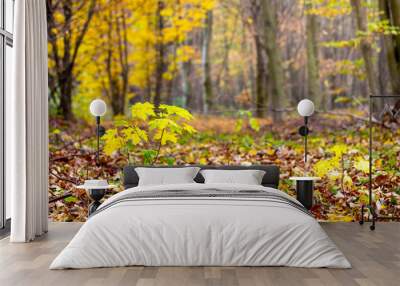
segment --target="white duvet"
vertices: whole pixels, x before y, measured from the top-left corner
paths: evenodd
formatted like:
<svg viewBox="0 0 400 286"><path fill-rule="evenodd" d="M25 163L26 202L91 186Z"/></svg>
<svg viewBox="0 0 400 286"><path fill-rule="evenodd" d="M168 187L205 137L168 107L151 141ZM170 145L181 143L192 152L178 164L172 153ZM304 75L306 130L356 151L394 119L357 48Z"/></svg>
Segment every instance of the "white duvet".
<svg viewBox="0 0 400 286"><path fill-rule="evenodd" d="M87 221L68 245L51 264L50 269L106 267L135 265L156 266L280 266L350 268L350 264L341 252L323 230L315 219L291 205L254 198L177 198L158 198L128 201L111 204L120 198L134 192L177 190L203 190L213 188L220 190L261 190L295 200L284 193L275 189L252 185L224 184L180 184L176 185L150 186L131 188L113 196L99 207L104 209Z"/></svg>

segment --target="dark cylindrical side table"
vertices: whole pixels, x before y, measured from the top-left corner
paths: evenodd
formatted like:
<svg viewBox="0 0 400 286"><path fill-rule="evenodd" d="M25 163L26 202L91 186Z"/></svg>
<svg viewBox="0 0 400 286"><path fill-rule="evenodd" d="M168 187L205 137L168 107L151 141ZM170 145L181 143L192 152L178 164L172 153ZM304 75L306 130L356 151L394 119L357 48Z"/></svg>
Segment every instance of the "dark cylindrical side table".
<svg viewBox="0 0 400 286"><path fill-rule="evenodd" d="M97 210L97 209L101 204L100 200L103 198L106 192L106 189L89 189L88 188L87 193L89 196L93 201L89 206L88 209L88 214L89 216Z"/></svg>
<svg viewBox="0 0 400 286"><path fill-rule="evenodd" d="M77 188L85 189L87 193L87 195L91 198L92 202L88 207L88 216L89 216L94 213L101 204L100 200L104 197L105 194L107 189L113 188L116 186L112 185L109 185L106 180L86 180L84 185L77 186Z"/></svg>
<svg viewBox="0 0 400 286"><path fill-rule="evenodd" d="M304 207L308 210L312 208L313 204L313 197L314 181L316 181L320 179L319 177L291 177L290 180L296 181L296 196L298 201L303 204Z"/></svg>

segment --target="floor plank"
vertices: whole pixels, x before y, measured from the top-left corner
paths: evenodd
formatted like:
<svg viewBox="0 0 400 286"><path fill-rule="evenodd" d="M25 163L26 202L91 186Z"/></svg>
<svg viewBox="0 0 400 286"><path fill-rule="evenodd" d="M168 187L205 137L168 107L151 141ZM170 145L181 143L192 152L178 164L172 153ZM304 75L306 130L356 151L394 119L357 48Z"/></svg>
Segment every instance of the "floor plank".
<svg viewBox="0 0 400 286"><path fill-rule="evenodd" d="M51 285L63 286L82 285L86 286L97 285L173 286L251 286L282 285L303 285L307 286L320 285L340 285L359 286L382 285L386 286L399 285L400 261L400 223L379 223L375 232L369 230L367 225L361 227L356 223L321 223L324 229L352 263L353 268L348 270L338 269L314 269L279 267L134 267L99 269L73 270L63 270L51 271L47 269L51 262L80 228L81 223L51 223L48 234L29 244L10 244L7 238L0 240L0 286Z"/></svg>

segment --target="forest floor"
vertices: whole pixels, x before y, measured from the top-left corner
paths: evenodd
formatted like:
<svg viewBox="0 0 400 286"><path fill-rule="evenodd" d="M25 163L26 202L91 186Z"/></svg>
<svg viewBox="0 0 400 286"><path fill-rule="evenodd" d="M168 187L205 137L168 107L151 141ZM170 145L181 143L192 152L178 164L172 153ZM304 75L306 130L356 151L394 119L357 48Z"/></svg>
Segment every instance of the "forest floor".
<svg viewBox="0 0 400 286"><path fill-rule="evenodd" d="M305 167L303 160L304 152L303 139L298 133L298 129L302 124L302 120L296 116L285 118L281 124L274 124L268 119L259 120L261 129L257 132L245 127L240 130L235 129L237 118L195 116L193 125L198 131L194 136L181 138L179 143L161 148L161 156L165 163L180 165L185 164L235 165L244 164L277 164L281 171L280 189L294 196L293 182L288 177L307 174L321 176L322 180L316 184L315 197L315 204L311 211L318 220L339 221L353 221L359 219L359 211L361 204L366 203L368 198L368 131L365 120L351 112L335 114L318 114L311 119L311 133L309 139L309 160ZM87 217L87 208L90 202L84 190L75 187L90 178L103 178L120 187L107 194L109 196L122 190L120 182L122 169L127 163L127 158L118 154L108 157L102 154L100 168L95 165L95 131L93 126L83 122L68 123L58 119L50 119L50 134L49 217L54 221L85 221ZM374 197L378 204L379 211L386 215L400 215L400 144L399 129L393 129L376 125L374 140ZM140 164L142 160L142 153L139 147L133 158L134 163ZM111 124L106 122L105 128ZM340 164L335 163L335 157Z"/></svg>

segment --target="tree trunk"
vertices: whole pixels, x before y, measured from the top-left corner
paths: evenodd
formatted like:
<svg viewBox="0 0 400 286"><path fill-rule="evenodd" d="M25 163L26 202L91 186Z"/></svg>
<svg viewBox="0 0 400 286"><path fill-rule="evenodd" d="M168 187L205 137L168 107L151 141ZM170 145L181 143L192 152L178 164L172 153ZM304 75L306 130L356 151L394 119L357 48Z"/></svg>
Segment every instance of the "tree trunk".
<svg viewBox="0 0 400 286"><path fill-rule="evenodd" d="M88 5L85 21L77 34L72 29L74 9L74 5L72 0L64 0L61 5L58 1L47 0L46 4L48 39L52 52L50 56L54 63L54 67L49 70L49 77L52 81L50 93L54 98L57 93L60 99L57 109L58 113L66 120L73 120L72 105L73 85L75 76L74 69L77 57L80 47L88 29L96 8L96 0L91 0ZM62 47L59 43L55 30L65 33L64 34ZM64 19L61 28L55 17L55 13L61 13ZM78 6L82 7L83 3Z"/></svg>
<svg viewBox="0 0 400 286"><path fill-rule="evenodd" d="M254 69L252 64L250 62L249 67L249 77L248 79L250 91L250 103L253 108L253 102L256 102L256 78Z"/></svg>
<svg viewBox="0 0 400 286"><path fill-rule="evenodd" d="M400 2L397 0L390 0L391 21L392 25L397 27L400 28ZM400 37L399 35L395 35L394 37L393 35L395 54L397 62L400 62Z"/></svg>
<svg viewBox="0 0 400 286"><path fill-rule="evenodd" d="M281 107L281 102L285 97L284 87L283 85L284 77L281 58L280 49L277 42L277 24L275 6L272 0L262 0L262 11L264 23L263 27L264 37L264 44L268 58L268 67L269 75L271 83L271 103L273 111L273 118L274 122L278 122L282 120L281 112L278 111Z"/></svg>
<svg viewBox="0 0 400 286"><path fill-rule="evenodd" d="M176 71L170 71L171 74L172 72L172 78L166 80L165 95L165 102L170 105L174 104L174 100L176 99L173 95L174 87L176 84ZM176 42L170 45L168 56L169 61L173 63L177 62L177 53L178 39L176 39Z"/></svg>
<svg viewBox="0 0 400 286"><path fill-rule="evenodd" d="M144 100L150 102L152 99L153 89L152 78L152 74L150 69L150 65L147 65L146 72L146 86L144 96L143 95ZM148 49L152 48L149 42L147 40L146 45L146 49Z"/></svg>
<svg viewBox="0 0 400 286"><path fill-rule="evenodd" d="M63 8L65 20L66 35L64 35L63 41L64 51L62 59L62 71L60 72L61 76L59 78L60 102L58 113L63 116L64 120L70 120L73 118L72 109L72 92L73 78L71 62L71 48L72 18L72 4L71 0L69 0L64 2Z"/></svg>
<svg viewBox="0 0 400 286"><path fill-rule="evenodd" d="M156 72L155 93L154 102L155 106L160 106L162 97L161 95L163 88L163 75L165 67L164 57L165 51L165 46L162 40L162 35L164 27L164 21L163 17L161 13L164 7L164 2L161 0L159 0L158 3L156 15L157 22L156 31L157 38L156 51Z"/></svg>
<svg viewBox="0 0 400 286"><path fill-rule="evenodd" d="M307 75L308 97L315 103L316 107L325 106L322 98L319 73L318 48L317 39L317 35L318 25L316 15L312 14L306 14L306 40L307 62ZM313 8L313 4L309 2L306 2L306 9L308 10Z"/></svg>
<svg viewBox="0 0 400 286"><path fill-rule="evenodd" d="M207 16L205 20L205 26L203 35L202 52L203 79L203 112L206 113L212 108L213 104L213 94L211 73L210 52L210 47L212 36L213 14L212 10L207 12Z"/></svg>
<svg viewBox="0 0 400 286"><path fill-rule="evenodd" d="M185 109L186 107L192 110L196 107L195 106L194 99L192 93L192 86L190 78L191 78L192 68L192 61L191 59L187 60L189 61L181 62L181 85L183 98L183 102ZM192 43L193 44L191 39L185 41L185 45L192 46Z"/></svg>
<svg viewBox="0 0 400 286"><path fill-rule="evenodd" d="M120 76L121 84L121 91L118 100L119 105L117 110L114 110L114 115L120 114L124 114L125 110L125 104L128 92L129 76L128 50L127 26L126 23L125 12L126 11L122 10L120 15L120 19L117 23L117 28L119 41L118 42L119 59L121 67L121 78Z"/></svg>
<svg viewBox="0 0 400 286"><path fill-rule="evenodd" d="M400 43L398 35L383 35L384 43L386 50L386 54L392 90L392 93L400 95ZM400 17L400 4L398 1L386 0L379 0L379 6L381 14L381 19L389 21L390 25L399 27L400 19L395 17Z"/></svg>
<svg viewBox="0 0 400 286"><path fill-rule="evenodd" d="M106 70L108 85L104 87L104 90L110 103L113 114L118 115L124 114L125 110L125 102L128 89L128 81L129 71L127 59L128 55L127 46L128 45L126 31L126 24L124 16L124 11L118 11L119 8L114 6L109 11L108 18L104 19L107 24L107 39L108 45L106 52L107 57L105 58ZM118 69L118 72L112 72Z"/></svg>
<svg viewBox="0 0 400 286"><path fill-rule="evenodd" d="M368 40L363 37L361 40L361 45L360 47L363 59L364 59L368 85L370 94L379 95L379 91L377 82L376 78L377 74L375 70L374 60L374 56L372 48ZM357 28L360 32L364 33L368 32L366 8L362 6L363 0L351 0L351 2L356 19Z"/></svg>
<svg viewBox="0 0 400 286"><path fill-rule="evenodd" d="M256 85L255 89L256 93L256 116L262 118L265 114L266 108L267 94L268 96L266 85L265 86L266 81L266 77L264 61L263 52L261 41L259 36L255 35L256 62Z"/></svg>
<svg viewBox="0 0 400 286"><path fill-rule="evenodd" d="M60 95L60 99L58 113L62 116L64 120L68 120L68 121L73 119L72 106L72 97L73 83L73 79L72 75L68 72L66 72L59 78L61 82L59 84Z"/></svg>

